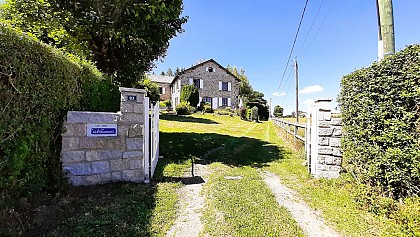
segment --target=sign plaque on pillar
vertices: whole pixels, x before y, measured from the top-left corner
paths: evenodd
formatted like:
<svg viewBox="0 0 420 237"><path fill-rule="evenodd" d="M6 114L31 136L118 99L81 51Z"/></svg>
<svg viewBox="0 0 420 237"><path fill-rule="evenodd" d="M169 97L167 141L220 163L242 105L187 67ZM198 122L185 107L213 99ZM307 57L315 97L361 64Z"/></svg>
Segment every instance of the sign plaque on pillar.
<svg viewBox="0 0 420 237"><path fill-rule="evenodd" d="M117 124L87 124L87 136L90 137L112 137L117 136L118 132Z"/></svg>

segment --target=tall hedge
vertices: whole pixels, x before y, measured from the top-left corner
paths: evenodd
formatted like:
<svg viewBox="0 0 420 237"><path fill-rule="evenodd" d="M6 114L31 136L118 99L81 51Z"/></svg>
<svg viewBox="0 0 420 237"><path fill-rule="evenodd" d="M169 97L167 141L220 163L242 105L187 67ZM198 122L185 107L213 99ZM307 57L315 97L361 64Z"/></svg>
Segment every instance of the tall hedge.
<svg viewBox="0 0 420 237"><path fill-rule="evenodd" d="M345 135L343 139L343 154L347 168L360 181L394 198L398 198L420 194L420 76L420 45L412 45L398 53L387 57L382 61L373 63L370 67L357 70L341 79L341 92L339 96L339 103L341 107Z"/></svg>
<svg viewBox="0 0 420 237"><path fill-rule="evenodd" d="M0 194L2 199L6 197L12 198L36 193L43 189L59 187L61 179L60 155L61 145L61 126L67 110L98 110L102 107L108 110L115 110L117 105L109 100L112 96L118 100L118 88L110 83L94 66L75 57L67 56L51 47L26 36L5 25L0 22Z"/></svg>

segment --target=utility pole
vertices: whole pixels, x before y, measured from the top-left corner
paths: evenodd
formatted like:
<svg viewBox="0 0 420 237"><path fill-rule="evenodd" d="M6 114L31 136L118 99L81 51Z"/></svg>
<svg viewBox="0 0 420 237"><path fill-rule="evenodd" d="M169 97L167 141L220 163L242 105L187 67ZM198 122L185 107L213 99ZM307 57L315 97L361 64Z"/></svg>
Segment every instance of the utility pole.
<svg viewBox="0 0 420 237"><path fill-rule="evenodd" d="M393 9L392 0L376 0L377 7L378 23L378 59L381 60L387 55L394 54L395 52L394 26L393 13Z"/></svg>
<svg viewBox="0 0 420 237"><path fill-rule="evenodd" d="M298 106L299 102L298 91L298 64L297 59L296 57L295 64L295 70L296 86L296 123L299 123Z"/></svg>

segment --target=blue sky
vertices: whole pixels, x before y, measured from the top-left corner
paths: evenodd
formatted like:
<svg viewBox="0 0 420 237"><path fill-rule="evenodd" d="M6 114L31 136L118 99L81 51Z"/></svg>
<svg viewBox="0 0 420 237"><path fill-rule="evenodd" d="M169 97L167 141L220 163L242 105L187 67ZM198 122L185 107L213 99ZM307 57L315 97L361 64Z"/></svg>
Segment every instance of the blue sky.
<svg viewBox="0 0 420 237"><path fill-rule="evenodd" d="M166 56L162 62L157 62L155 73L178 67L188 68L199 60L212 58L224 66L231 65L244 69L254 89L264 93L267 100L272 99L272 107L278 104L285 108L285 113L289 114L294 110L295 104L294 74L290 74L291 66L287 69L283 81L280 85L290 51L304 5L306 0L266 0L262 1L248 0L214 0L210 1L198 0L184 0L184 15L189 16L189 20L184 26L185 32L172 39ZM292 58L297 57L299 64L300 109L305 111L308 106L304 103L318 98L331 98L336 99L340 89L340 81L341 77L359 68L368 66L377 59L377 20L375 0L309 0L306 12ZM401 50L408 44L420 43L420 0L393 0L396 49Z"/></svg>

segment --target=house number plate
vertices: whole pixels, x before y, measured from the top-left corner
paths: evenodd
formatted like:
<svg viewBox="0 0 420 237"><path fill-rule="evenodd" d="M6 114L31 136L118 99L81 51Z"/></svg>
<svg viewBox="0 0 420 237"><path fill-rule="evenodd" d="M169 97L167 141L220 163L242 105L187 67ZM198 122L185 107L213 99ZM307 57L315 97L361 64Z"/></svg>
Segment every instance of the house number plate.
<svg viewBox="0 0 420 237"><path fill-rule="evenodd" d="M117 136L117 124L87 124L87 136L90 137L104 137Z"/></svg>

